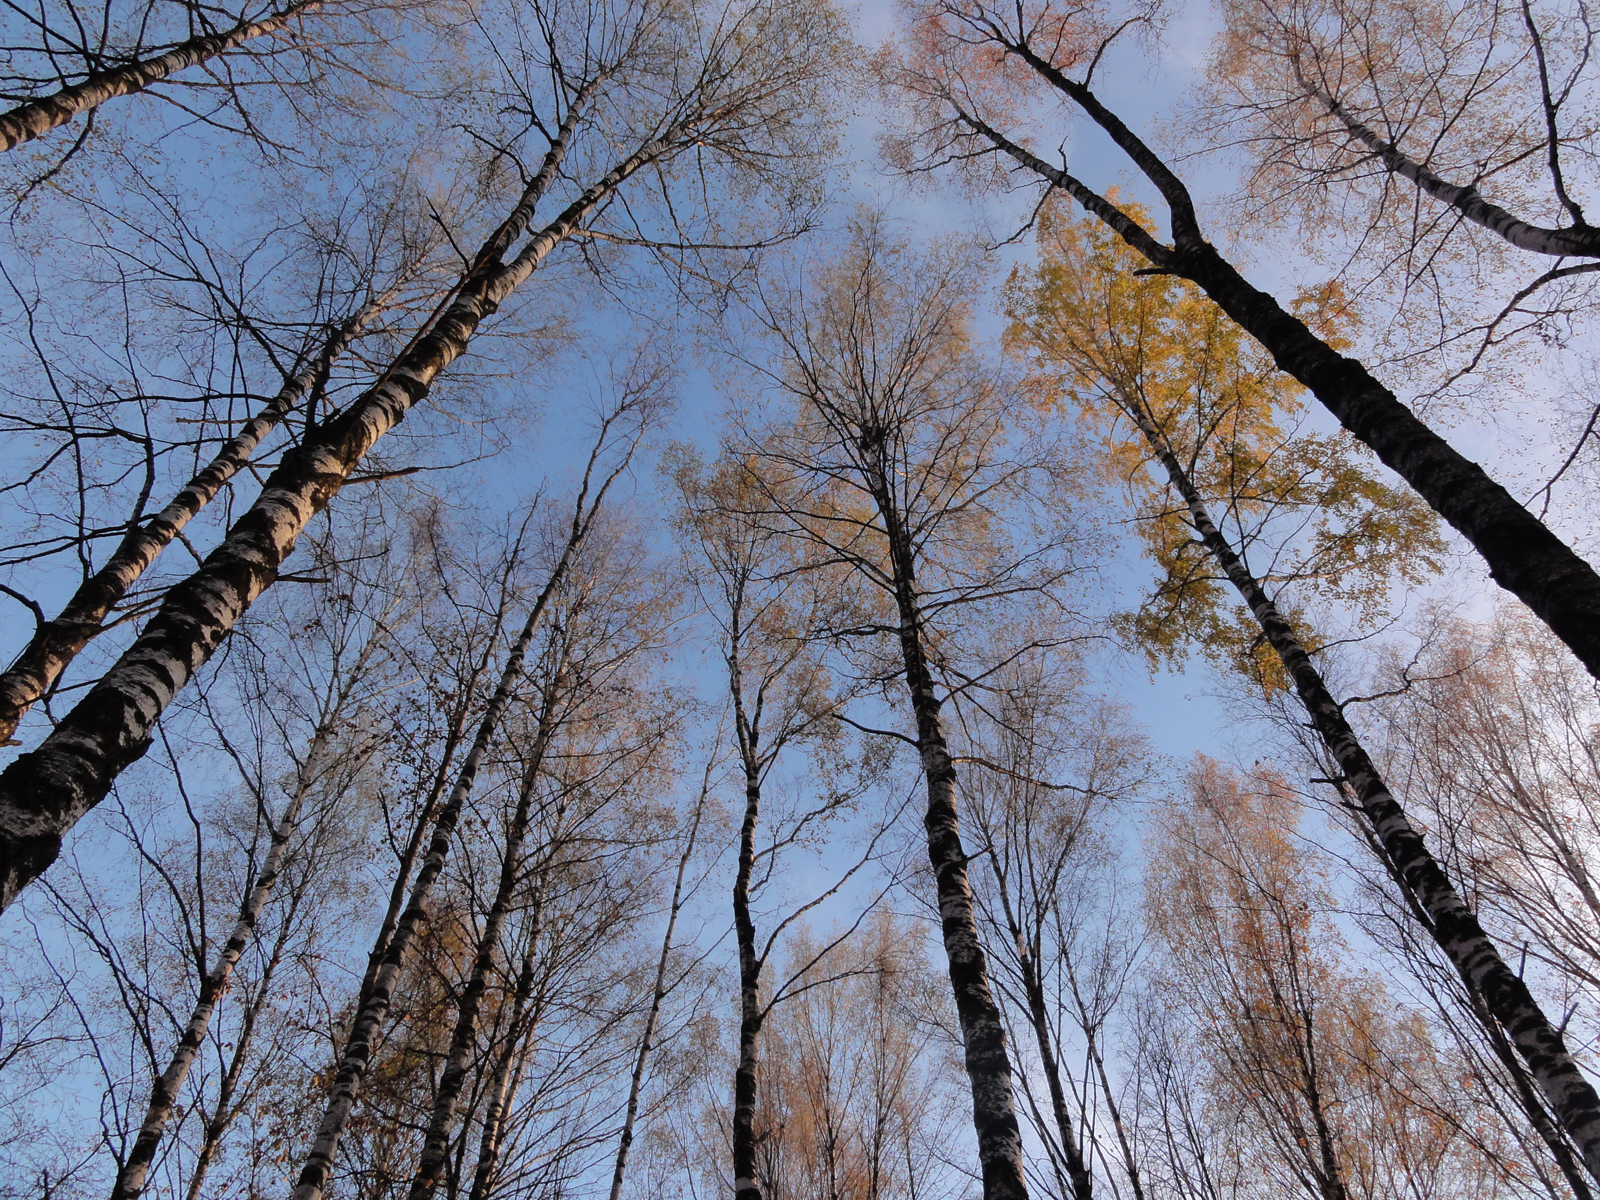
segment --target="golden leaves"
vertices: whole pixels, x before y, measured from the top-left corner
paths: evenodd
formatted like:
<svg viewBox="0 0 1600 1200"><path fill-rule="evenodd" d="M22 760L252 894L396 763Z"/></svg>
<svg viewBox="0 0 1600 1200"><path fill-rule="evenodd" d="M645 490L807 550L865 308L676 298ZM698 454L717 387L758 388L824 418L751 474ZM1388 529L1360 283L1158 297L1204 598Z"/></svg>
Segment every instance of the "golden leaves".
<svg viewBox="0 0 1600 1200"><path fill-rule="evenodd" d="M1141 423L1155 427L1203 498L1209 513L1284 608L1283 588L1291 586L1305 600L1341 606L1363 622L1382 618L1394 579L1416 584L1438 569L1443 547L1433 513L1406 489L1382 482L1369 455L1345 434L1303 429L1304 393L1261 349L1195 288L1170 276L1137 274L1144 261L1099 222L1069 218L1050 205L1040 217L1038 266L1014 272L1005 289L1008 349L1027 363L1026 388L1035 406L1058 409L1095 433L1103 484L1124 491L1134 531L1158 575L1154 590L1137 612L1120 616L1117 624L1154 659L1179 657L1195 644L1223 655L1269 690L1283 686L1281 669L1195 534L1192 513L1152 463L1153 451ZM1348 299L1336 281L1303 291L1295 305L1297 314L1337 347L1351 319ZM1130 215L1143 222L1148 214L1128 203ZM1301 638L1314 647L1318 637L1309 629Z"/></svg>

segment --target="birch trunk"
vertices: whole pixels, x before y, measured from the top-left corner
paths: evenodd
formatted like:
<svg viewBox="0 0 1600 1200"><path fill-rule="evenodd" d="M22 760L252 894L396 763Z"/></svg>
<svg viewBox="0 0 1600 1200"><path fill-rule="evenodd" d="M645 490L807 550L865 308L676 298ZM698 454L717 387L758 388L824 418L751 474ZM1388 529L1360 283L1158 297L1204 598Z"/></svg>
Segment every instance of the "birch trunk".
<svg viewBox="0 0 1600 1200"><path fill-rule="evenodd" d="M1028 940L1014 914L1005 877L996 863L994 872L1008 930L1015 944L1032 1028L1051 1099L1052 1112L1062 1143L1062 1148L1074 1200L1091 1200L1093 1183L1073 1127L1049 1023L1047 1003L1036 960Z"/></svg>
<svg viewBox="0 0 1600 1200"><path fill-rule="evenodd" d="M513 647L451 791L434 824L429 846L406 907L388 941L370 987L365 987L341 1059L330 1098L293 1192L293 1200L320 1200L329 1179L341 1134L361 1091L383 1025L416 934L427 918L426 907L433 885L444 866L460 815L523 667L525 656L548 602L564 575L588 526L583 517L583 497L580 492L578 515L563 552L537 599Z"/></svg>
<svg viewBox="0 0 1600 1200"><path fill-rule="evenodd" d="M535 204L554 177L577 119L575 107L511 216L484 245L449 307L389 368L374 388L288 453L267 480L258 499L193 575L173 588L131 648L35 750L20 756L0 774L0 907L5 906L58 855L65 831L103 798L117 774L147 751L155 722L260 593L270 586L307 522L330 502L358 460L425 395L440 372L462 354L480 325L580 223L636 172L672 150L673 143L660 139L646 144L615 166L530 239L510 263L499 263L505 249L530 226Z"/></svg>
<svg viewBox="0 0 1600 1200"><path fill-rule="evenodd" d="M1553 1122L1545 1103L1529 1076L1527 1067L1507 1038L1505 1031L1487 1008L1483 996L1467 988L1462 995L1471 1019L1483 1031L1491 1052L1509 1076L1519 1104L1530 1125L1549 1152L1572 1192L1574 1200L1593 1200L1593 1194L1566 1139ZM1362 833L1369 846L1398 887L1407 909L1420 926L1431 934L1431 920L1388 857L1381 843L1370 828L1363 828ZM1550 1186L1536 1166L1535 1170L1549 1191Z"/></svg>
<svg viewBox="0 0 1600 1200"><path fill-rule="evenodd" d="M0 678L0 745L10 744L19 722L35 702L47 693L79 652L102 631L104 619L188 523L244 467L266 436L293 410L381 308L374 302L343 323L302 371L287 380L281 390L225 444L207 466L194 476L161 511L142 526L131 529L107 563L82 583L58 616L41 626Z"/></svg>
<svg viewBox="0 0 1600 1200"><path fill-rule="evenodd" d="M530 823L536 786L541 776L544 759L558 726L557 707L564 702L566 647L541 700L534 742L504 846L501 874L478 941L466 986L458 1003L458 1013L417 1168L409 1190L409 1200L431 1200L445 1171L458 1100L468 1077L470 1055L477 1039L480 1009L504 921L520 876L521 851ZM620 410L604 420L583 477L563 557L547 590L548 595L589 531L610 487L631 462L631 451L606 478L588 505L593 471ZM571 793L562 791L556 813L556 830L560 829Z"/></svg>
<svg viewBox="0 0 1600 1200"><path fill-rule="evenodd" d="M939 701L924 653L921 617L915 587L915 555L885 472L869 468L871 489L885 525L889 545L902 656L917 728L917 742L928 789L928 806L925 819L929 856L937 884L937 895L950 978L963 1037L965 1064L970 1082L985 1200L1025 1200L1027 1194L1019 1123L1015 1112L1011 1069L1001 1017L991 991L985 957L978 933L959 824L955 790L956 772L943 737Z"/></svg>
<svg viewBox="0 0 1600 1200"><path fill-rule="evenodd" d="M1194 525L1207 548L1251 610L1288 673L1318 733L1341 770L1387 860L1417 906L1427 915L1429 933L1454 965L1470 993L1480 998L1520 1055L1563 1128L1576 1145L1590 1174L1600 1179L1600 1099L1567 1050L1561 1032L1552 1025L1521 978L1510 969L1384 783L1290 625L1215 526L1199 494L1170 445L1141 406L1128 409L1189 510Z"/></svg>
<svg viewBox="0 0 1600 1200"><path fill-rule="evenodd" d="M497 1062L482 1121L478 1159L474 1169L470 1200L487 1200L498 1164L504 1139L506 1115L517 1085L516 1076L520 1069L523 1039L533 1031L523 1029L528 1005L536 979L536 953L542 926L544 890L542 877L535 888L529 922L528 944L524 954L514 995L505 1049Z"/></svg>
<svg viewBox="0 0 1600 1200"><path fill-rule="evenodd" d="M212 1118L206 1124L186 1192L186 1200L200 1200L207 1174L221 1146L222 1139L238 1111L233 1105L233 1099L243 1075L258 1019L291 934L294 912L300 900L297 896L290 906L257 986L256 997L245 1009L234 1049L220 1085Z"/></svg>
<svg viewBox="0 0 1600 1200"><path fill-rule="evenodd" d="M111 1200L134 1200L142 1193L148 1174L181 1089L204 1041L217 1003L227 989L235 966L254 932L262 910L280 874L286 847L295 830L301 808L316 779L315 766L325 757L331 729L325 722L315 733L295 791L271 837L270 848L253 885L247 891L234 926L213 967L203 979L194 1009L166 1070L156 1079L136 1141L114 1184Z"/></svg>
<svg viewBox="0 0 1600 1200"><path fill-rule="evenodd" d="M1518 249L1551 257L1600 258L1600 229L1582 222L1566 228L1543 228L1521 219L1502 207L1488 202L1474 185L1454 185L1408 155L1350 113L1335 97L1303 78L1297 62L1293 65L1299 84L1331 114L1390 171L1412 182L1419 190L1457 210L1465 219L1486 229Z"/></svg>
<svg viewBox="0 0 1600 1200"><path fill-rule="evenodd" d="M630 1086L608 1200L620 1200L627 1162L632 1143L647 1062L651 1050L661 1007L668 992L667 974L676 922L681 909L683 886L688 864L692 856L709 788L713 759L708 763L702 787L693 815L685 849L679 860L652 992L652 999L630 1080Z"/></svg>
<svg viewBox="0 0 1600 1200"><path fill-rule="evenodd" d="M500 589L500 598L482 656L474 664L469 676L460 686L460 694L446 730L435 776L415 818L407 844L399 859L389 901L365 969L356 1007L363 1005L375 981L404 907L412 870L436 811L449 783L450 769L465 733L472 698L491 663L495 646L504 627L511 596L510 580L515 567L514 559L508 565Z"/></svg>
<svg viewBox="0 0 1600 1200"><path fill-rule="evenodd" d="M1088 1007L1084 1002L1069 964L1068 969L1069 979L1085 1036L1087 1052L1095 1069L1101 1092L1118 1141L1118 1146L1129 1181L1134 1200L1146 1200L1141 1176L1126 1126L1098 1042L1097 1027L1091 1019Z"/></svg>
<svg viewBox="0 0 1600 1200"><path fill-rule="evenodd" d="M0 153L39 137L114 98L134 94L182 70L229 51L254 38L280 31L295 19L320 9L324 0L299 0L260 20L242 23L220 33L193 37L160 55L91 74L82 82L18 106L0 116Z"/></svg>
<svg viewBox="0 0 1600 1200"><path fill-rule="evenodd" d="M1175 245L1165 247L1120 210L1066 171L1052 166L974 116L957 109L958 119L1009 157L1073 197L1161 271L1192 281L1271 353L1277 365L1307 387L1342 425L1402 478L1480 553L1495 581L1527 604L1596 676L1600 679L1600 574L1481 468L1451 447L1357 361L1341 355L1289 313L1273 297L1250 284L1201 234L1189 191L1164 162L1091 92L1027 49L1007 48L1083 108L1159 189L1171 209Z"/></svg>
<svg viewBox="0 0 1600 1200"><path fill-rule="evenodd" d="M410 837L398 863L389 901L369 958L358 995L358 1008L362 1005L376 980L389 944L402 914L412 871L449 780L449 769L464 734L470 696L488 663L491 647L479 669L474 671L453 717L440 753L440 766L429 792L417 814ZM492 638L497 641L504 615L503 610L497 617Z"/></svg>
<svg viewBox="0 0 1600 1200"><path fill-rule="evenodd" d="M759 703L753 718L745 711L739 656L741 635L736 606L730 633L730 684L740 753L745 779L746 806L741 824L733 901L740 979L740 1024L732 1130L735 1200L761 1200L761 1190L756 1178L756 1138L754 1126L759 1062L759 1038L764 1019L759 997L759 981L763 964L756 947L756 935L750 908L750 888L754 869L756 833L761 805L760 718Z"/></svg>
<svg viewBox="0 0 1600 1200"><path fill-rule="evenodd" d="M467 1077L471 1052L476 1044L481 1004L498 946L500 932L521 873L521 849L531 822L533 801L555 725L555 707L559 702L560 673L543 695L530 761L526 764L514 814L507 831L496 892L484 920L468 979L458 1002L458 1016L439 1081L421 1155L409 1191L409 1200L432 1200L444 1170L459 1097Z"/></svg>

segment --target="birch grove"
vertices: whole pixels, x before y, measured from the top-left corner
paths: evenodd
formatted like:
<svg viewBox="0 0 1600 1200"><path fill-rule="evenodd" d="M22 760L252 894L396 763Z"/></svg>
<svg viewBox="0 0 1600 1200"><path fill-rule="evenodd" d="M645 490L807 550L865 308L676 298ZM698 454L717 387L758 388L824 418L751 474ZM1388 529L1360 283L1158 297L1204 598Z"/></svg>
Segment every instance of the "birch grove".
<svg viewBox="0 0 1600 1200"><path fill-rule="evenodd" d="M1108 1200L1591 1200L1600 1186L1600 890L1597 527L1595 59L1592 14L1573 0L1026 0L869 0L343 0L220 7L181 0L18 1L0 22L0 1080L0 1197L316 1200Z"/></svg>

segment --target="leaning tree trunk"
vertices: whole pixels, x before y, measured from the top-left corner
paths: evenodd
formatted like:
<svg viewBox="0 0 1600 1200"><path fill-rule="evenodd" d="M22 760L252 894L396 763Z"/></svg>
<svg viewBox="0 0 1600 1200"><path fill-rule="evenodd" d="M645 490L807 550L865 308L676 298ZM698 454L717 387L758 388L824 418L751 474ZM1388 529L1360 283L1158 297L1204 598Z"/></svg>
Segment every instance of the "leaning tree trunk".
<svg viewBox="0 0 1600 1200"><path fill-rule="evenodd" d="M165 548L247 463L262 441L302 400L380 309L374 302L341 324L304 369L288 379L269 403L224 444L210 463L193 477L161 511L144 524L131 528L109 561L82 583L56 618L41 624L10 666L0 676L0 745L8 744L29 708L49 691L78 653L101 631L106 618Z"/></svg>
<svg viewBox="0 0 1600 1200"><path fill-rule="evenodd" d="M302 896L296 895L290 904L256 986L254 999L243 1008L240 1026L228 1064L219 1086L212 1117L205 1125L190 1173L185 1200L200 1200L205 1193L205 1179L221 1148L222 1140L242 1106L235 1104L234 1099L244 1075L258 1020L267 1000L272 981L280 965L293 928L292 924L299 909Z"/></svg>
<svg viewBox="0 0 1600 1200"><path fill-rule="evenodd" d="M1554 257L1600 258L1600 229L1583 222L1564 228L1540 227L1485 199L1475 185L1453 184L1407 154L1350 113L1339 100L1304 77L1296 60L1293 64L1297 80L1310 98L1314 98L1345 126L1348 133L1366 148L1364 154L1377 157L1389 171L1411 181L1419 190L1458 211L1466 219L1491 232L1518 249Z"/></svg>
<svg viewBox="0 0 1600 1200"><path fill-rule="evenodd" d="M507 836L501 873L474 956L467 983L458 1003L458 1015L418 1164L409 1192L409 1200L431 1200L445 1170L458 1101L468 1075L471 1051L476 1042L480 1010L501 929L520 875L520 848L529 828L533 798L545 756L556 729L555 707L561 703L566 649L563 645L555 672L541 699L534 744ZM611 427L621 414L622 409L604 419L582 477L569 534L559 564L539 602L542 606L587 535L612 485L632 461L631 449L613 469L588 501L595 467L608 442ZM569 796L563 790L557 811L557 829L564 815Z"/></svg>
<svg viewBox="0 0 1600 1200"><path fill-rule="evenodd" d="M1290 625L1211 520L1202 499L1171 446L1145 410L1135 402L1127 408L1189 510L1194 527L1208 550L1248 605L1290 677L1317 732L1339 767L1387 860L1418 907L1427 915L1429 933L1457 970L1470 993L1481 998L1517 1050L1592 1175L1600 1179L1600 1097L1567 1051L1561 1031L1553 1026L1519 975L1510 969L1388 789Z"/></svg>
<svg viewBox="0 0 1600 1200"><path fill-rule="evenodd" d="M1523 1113L1566 1181L1575 1200L1594 1200L1593 1193L1567 1139L1552 1119L1548 1107L1530 1077L1527 1067L1506 1036L1505 1031L1486 1006L1483 996L1464 985L1462 999L1473 1023L1482 1031L1490 1052L1505 1070ZM1430 917L1407 886L1399 870L1390 860L1381 842L1369 826L1361 826L1360 833L1398 888L1407 909L1421 928L1432 934Z"/></svg>
<svg viewBox="0 0 1600 1200"><path fill-rule="evenodd" d="M939 701L925 655L921 615L915 588L915 555L885 471L875 471L869 482L888 537L903 663L917 728L917 743L929 794L924 824L934 873L949 974L963 1037L965 1064L969 1078L985 1200L1025 1200L1027 1194L1019 1123L1015 1112L1011 1070L1002 1020L990 987L986 959L981 946L960 833L955 791L956 773L942 730Z"/></svg>
<svg viewBox="0 0 1600 1200"><path fill-rule="evenodd" d="M427 918L427 905L434 883L443 868L463 808L521 673L525 656L549 600L566 573L575 552L590 524L583 520L583 497L581 493L573 529L556 565L540 593L514 645L450 793L435 822L429 845L407 905L388 942L370 987L365 987L339 1064L332 1093L293 1192L293 1200L320 1200L329 1178L340 1137L362 1089L379 1034L387 1016L399 978L407 962L412 941Z"/></svg>
<svg viewBox="0 0 1600 1200"><path fill-rule="evenodd" d="M1476 549L1498 584L1519 597L1600 679L1600 574L1490 476L1425 424L1358 361L1341 355L1268 294L1253 286L1201 234L1188 189L1156 154L1086 88L1028 50L1009 48L1083 109L1159 188L1171 210L1175 245L1166 247L1119 209L1064 170L1054 167L973 115L958 110L958 119L1009 157L1074 198L1150 261L1155 271L1190 280L1271 353L1278 366L1307 387L1347 431L1371 449Z"/></svg>
<svg viewBox="0 0 1600 1200"><path fill-rule="evenodd" d="M375 387L285 455L256 502L192 576L175 586L132 646L34 751L21 755L0 774L0 907L6 906L58 856L63 835L104 796L119 773L148 750L155 721L276 575L307 522L327 505L358 461L424 397L438 374L462 353L481 324L580 223L635 173L671 150L675 143L662 139L650 142L619 163L532 238L508 264L500 261L508 246L529 228L537 201L556 173L577 120L576 103L514 211L483 247L442 317L392 363Z"/></svg>
<svg viewBox="0 0 1600 1200"><path fill-rule="evenodd" d="M238 47L246 41L284 29L295 19L320 9L324 0L299 0L260 20L242 23L222 32L191 38L160 55L91 74L82 82L18 106L0 116L0 153L39 137L114 98L134 94L182 70Z"/></svg>
<svg viewBox="0 0 1600 1200"><path fill-rule="evenodd" d="M522 846L531 823L534 797L543 772L543 761L557 725L555 709L560 703L561 673L559 669L541 698L537 727L512 819L506 832L501 870L493 900L486 914L466 983L458 1001L458 1015L437 1088L422 1150L409 1190L409 1200L432 1200L446 1166L458 1101L469 1072L472 1050L476 1047L481 1006L498 947L500 933L522 872ZM556 819L558 830L568 798L564 790Z"/></svg>
<svg viewBox="0 0 1600 1200"><path fill-rule="evenodd" d="M681 909L684 879L692 856L709 788L714 757L708 763L701 791L695 807L684 851L679 860L652 992L652 999L632 1073L608 1200L620 1200L628 1158L632 1143L649 1054L653 1048L656 1028L661 1008L670 988L667 979L675 926Z"/></svg>
<svg viewBox="0 0 1600 1200"><path fill-rule="evenodd" d="M212 969L202 979L197 1002L166 1070L157 1078L132 1150L119 1172L113 1188L112 1200L133 1200L142 1193L148 1173L182 1087L205 1039L217 1003L228 988L233 970L255 930L261 912L279 876L286 848L295 830L300 810L315 781L315 769L326 754L332 729L325 723L314 734L298 784L271 836L269 850L253 885L247 890L235 924Z"/></svg>

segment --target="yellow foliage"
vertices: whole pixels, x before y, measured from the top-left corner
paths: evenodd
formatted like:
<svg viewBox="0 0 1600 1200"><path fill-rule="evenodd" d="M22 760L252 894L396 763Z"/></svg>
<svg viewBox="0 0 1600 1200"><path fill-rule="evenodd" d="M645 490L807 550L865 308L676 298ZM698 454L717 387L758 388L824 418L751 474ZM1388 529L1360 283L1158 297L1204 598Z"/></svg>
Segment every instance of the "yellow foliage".
<svg viewBox="0 0 1600 1200"><path fill-rule="evenodd" d="M1027 364L1025 384L1035 405L1072 415L1094 433L1102 482L1126 490L1134 527L1159 575L1154 593L1118 622L1154 660L1179 657L1194 645L1224 653L1268 688L1283 685L1277 658L1260 643L1259 630L1196 537L1187 507L1170 486L1131 413L1143 412L1165 436L1217 522L1283 608L1282 588L1291 583L1325 601L1347 605L1365 622L1382 618L1394 578L1414 584L1437 570L1443 546L1433 513L1408 490L1381 481L1370 454L1344 433L1321 434L1297 428L1306 403L1301 388L1199 290L1171 276L1137 274L1144 260L1101 224L1048 205L1040 217L1038 266L1014 271L1006 284L1007 346ZM1337 282L1303 292L1296 312L1336 345L1349 306ZM1138 221L1149 222L1139 205L1122 204Z"/></svg>

